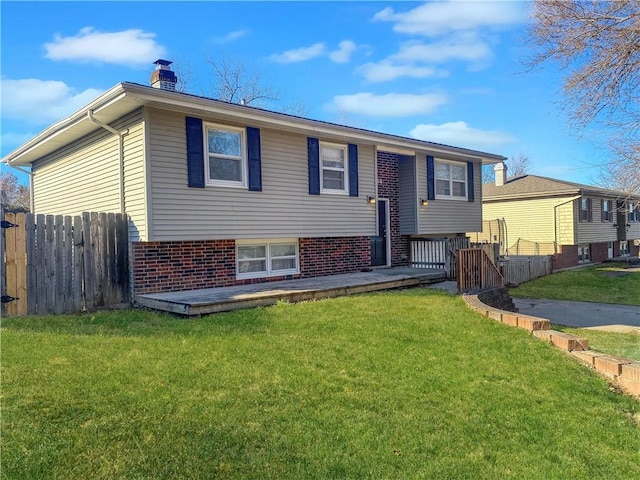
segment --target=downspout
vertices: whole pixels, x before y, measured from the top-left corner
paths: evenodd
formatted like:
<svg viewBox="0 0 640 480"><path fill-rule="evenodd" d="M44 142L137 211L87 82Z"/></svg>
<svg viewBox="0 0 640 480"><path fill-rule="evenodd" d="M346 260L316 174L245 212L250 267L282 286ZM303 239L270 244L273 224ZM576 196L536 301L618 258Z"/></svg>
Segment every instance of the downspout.
<svg viewBox="0 0 640 480"><path fill-rule="evenodd" d="M119 174L119 191L120 207L121 213L125 214L124 183L124 156L123 137L129 133L129 129L126 129L119 131L97 119L93 115L93 111L88 109L87 114L88 119L92 122L118 137L118 152Z"/></svg>
<svg viewBox="0 0 640 480"><path fill-rule="evenodd" d="M555 242L554 250L558 249L557 248L558 242L558 236L557 213L557 207L561 206L574 201L582 197L582 195L577 195L565 201L554 206L554 244ZM575 232L574 234L574 243L575 241Z"/></svg>
<svg viewBox="0 0 640 480"><path fill-rule="evenodd" d="M33 183L33 172L30 171L17 166L12 165L8 161L4 163L8 166L29 176L29 182L30 212L34 212L34 204Z"/></svg>

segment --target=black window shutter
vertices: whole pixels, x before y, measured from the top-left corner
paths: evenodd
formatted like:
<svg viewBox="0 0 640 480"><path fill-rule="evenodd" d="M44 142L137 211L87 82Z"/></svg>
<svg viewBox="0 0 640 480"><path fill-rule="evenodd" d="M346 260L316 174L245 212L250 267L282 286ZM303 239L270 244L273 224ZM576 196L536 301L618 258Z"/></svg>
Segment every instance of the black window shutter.
<svg viewBox="0 0 640 480"><path fill-rule="evenodd" d="M187 157L188 181L188 186L196 188L205 188L204 158L203 122L200 118L186 117L186 135Z"/></svg>
<svg viewBox="0 0 640 480"><path fill-rule="evenodd" d="M357 145L353 144L348 144L348 162L349 170L348 168L349 182L349 195L355 197L359 196L358 187L358 149Z"/></svg>
<svg viewBox="0 0 640 480"><path fill-rule="evenodd" d="M308 145L308 167L309 195L320 195L320 163L319 140L316 138L308 137L307 141Z"/></svg>
<svg viewBox="0 0 640 480"><path fill-rule="evenodd" d="M592 201L592 200L590 197L587 201L588 201L588 221L591 222L593 221Z"/></svg>
<svg viewBox="0 0 640 480"><path fill-rule="evenodd" d="M427 180L427 196L428 200L435 200L435 174L434 157L427 154L426 158Z"/></svg>
<svg viewBox="0 0 640 480"><path fill-rule="evenodd" d="M252 127L246 127L247 137L247 147L248 169L248 187L250 191L262 191L261 160L260 129Z"/></svg>
<svg viewBox="0 0 640 480"><path fill-rule="evenodd" d="M467 162L467 174L468 202L474 202L474 167L473 162Z"/></svg>

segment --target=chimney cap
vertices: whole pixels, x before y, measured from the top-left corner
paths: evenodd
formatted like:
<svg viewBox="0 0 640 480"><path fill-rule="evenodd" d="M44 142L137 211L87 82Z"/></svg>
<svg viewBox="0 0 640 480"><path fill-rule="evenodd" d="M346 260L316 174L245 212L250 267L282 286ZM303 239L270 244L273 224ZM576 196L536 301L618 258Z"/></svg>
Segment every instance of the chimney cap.
<svg viewBox="0 0 640 480"><path fill-rule="evenodd" d="M161 59L159 59L152 63L159 65L167 66L173 63L172 61Z"/></svg>

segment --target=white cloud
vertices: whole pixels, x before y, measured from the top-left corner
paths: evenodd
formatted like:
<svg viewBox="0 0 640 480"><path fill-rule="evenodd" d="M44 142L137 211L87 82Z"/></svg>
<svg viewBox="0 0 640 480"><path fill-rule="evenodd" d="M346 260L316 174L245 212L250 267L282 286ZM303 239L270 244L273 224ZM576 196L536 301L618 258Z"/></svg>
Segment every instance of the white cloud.
<svg viewBox="0 0 640 480"><path fill-rule="evenodd" d="M401 64L395 63L389 60L385 60L375 63L371 62L360 66L355 71L364 76L367 81L374 83L388 81L403 77L418 78L429 78L446 76L446 72L432 67L424 66L420 66L412 64Z"/></svg>
<svg viewBox="0 0 640 480"><path fill-rule="evenodd" d="M220 44L230 43L231 42L247 36L249 32L245 29L240 29L242 30L237 30L230 32L223 36L214 38L213 41Z"/></svg>
<svg viewBox="0 0 640 480"><path fill-rule="evenodd" d="M383 95L376 95L366 92L349 95L345 95L335 96L330 106L338 111L350 114L357 114L369 116L386 117L398 117L427 114L432 112L448 101L447 97L443 94L438 93L422 94L402 94L394 93Z"/></svg>
<svg viewBox="0 0 640 480"><path fill-rule="evenodd" d="M513 137L503 132L492 130L483 130L471 127L465 121L458 121L454 122L450 122L439 125L431 124L420 124L410 131L410 135L414 138L422 140L450 145L457 145L469 148L480 149L491 147L501 146L516 141Z"/></svg>
<svg viewBox="0 0 640 480"><path fill-rule="evenodd" d="M164 46L158 44L155 39L155 34L145 32L139 29L132 29L116 32L100 32L91 27L85 27L75 36L65 37L55 34L53 42L45 44L46 53L45 57L54 60L69 60L83 62L102 62L129 65L139 65L148 64L159 58L163 58L167 54Z"/></svg>
<svg viewBox="0 0 640 480"><path fill-rule="evenodd" d="M465 32L447 36L439 41L427 43L412 41L401 44L400 50L389 58L396 61L403 62L410 62L443 63L453 60L459 60L469 62L476 62L488 59L492 57L492 51L488 44L472 32Z"/></svg>
<svg viewBox="0 0 640 480"><path fill-rule="evenodd" d="M345 63L349 62L351 54L357 49L357 45L352 41L348 40L345 40L339 43L339 48L329 54L331 60L336 63Z"/></svg>
<svg viewBox="0 0 640 480"><path fill-rule="evenodd" d="M308 47L304 47L296 49L288 50L279 54L274 54L269 57L270 59L279 63L295 63L309 60L316 57L324 55L326 50L325 43L319 42Z"/></svg>
<svg viewBox="0 0 640 480"><path fill-rule="evenodd" d="M390 7L385 8L374 16L374 21L388 21L394 23L394 31L401 33L428 36L436 36L455 31L503 27L523 22L527 19L527 5L511 1L464 1L450 0L443 2L429 2L405 12L397 13Z"/></svg>
<svg viewBox="0 0 640 480"><path fill-rule="evenodd" d="M35 79L21 79L17 80L2 78L1 82L2 100L1 114L3 118L18 119L36 125L40 125L58 120L74 112L100 95L104 91L96 89L89 89L78 91L70 87L61 81L54 81Z"/></svg>

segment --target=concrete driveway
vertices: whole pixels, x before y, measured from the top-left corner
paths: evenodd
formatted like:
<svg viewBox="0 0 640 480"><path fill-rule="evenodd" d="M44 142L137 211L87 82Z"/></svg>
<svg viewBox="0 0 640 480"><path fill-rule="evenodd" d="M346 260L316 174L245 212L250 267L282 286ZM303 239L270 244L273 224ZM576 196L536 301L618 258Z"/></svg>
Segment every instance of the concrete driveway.
<svg viewBox="0 0 640 480"><path fill-rule="evenodd" d="M589 328L626 333L640 333L640 306L631 306L612 304L543 299L513 298L515 304L521 313L549 319L554 324L580 328Z"/></svg>

